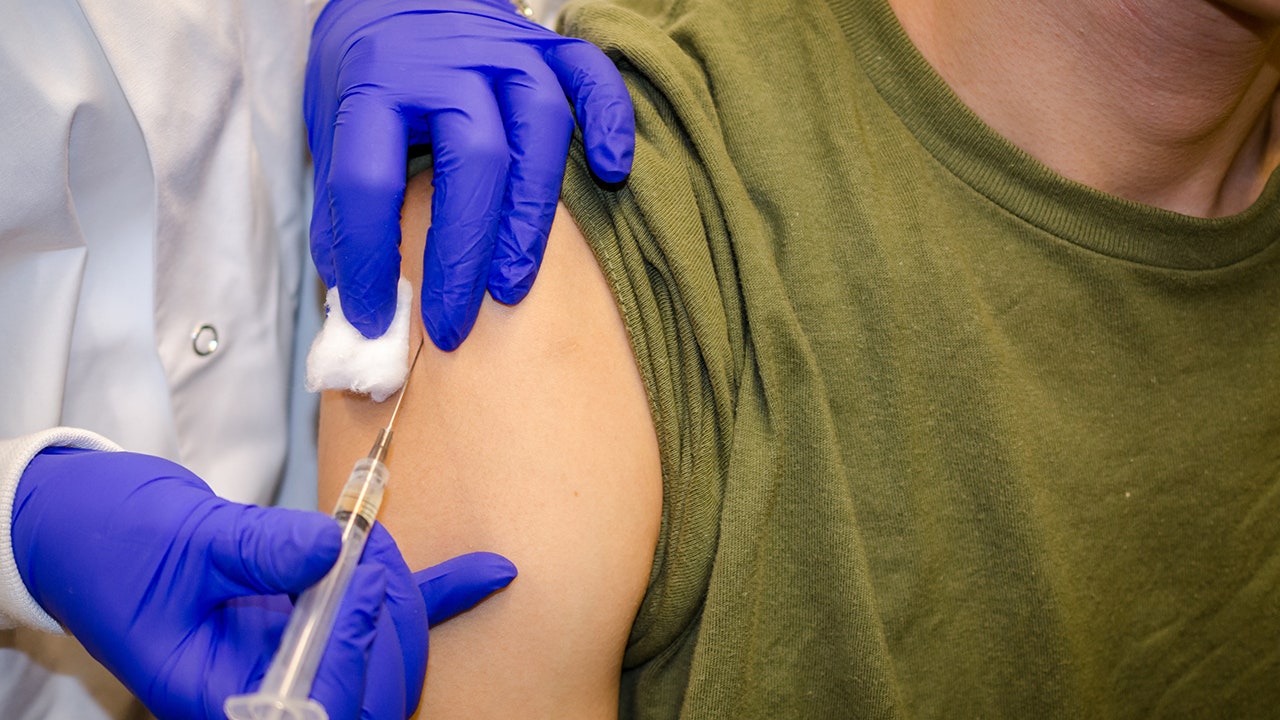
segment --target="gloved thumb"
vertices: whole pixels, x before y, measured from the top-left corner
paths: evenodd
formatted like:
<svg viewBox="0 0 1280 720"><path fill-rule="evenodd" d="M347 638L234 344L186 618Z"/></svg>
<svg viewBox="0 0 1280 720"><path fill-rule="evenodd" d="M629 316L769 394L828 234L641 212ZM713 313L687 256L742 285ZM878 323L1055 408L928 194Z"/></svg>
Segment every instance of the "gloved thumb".
<svg viewBox="0 0 1280 720"><path fill-rule="evenodd" d="M341 547L341 528L331 517L320 513L276 508L264 508L224 503L207 517L200 529L210 533L209 554L214 567L228 585L227 597L249 594L298 593L318 581L337 560Z"/></svg>
<svg viewBox="0 0 1280 720"><path fill-rule="evenodd" d="M517 570L513 563L501 555L485 552L475 552L456 557L418 572L413 575L423 596L427 609L429 624L435 625L473 607L492 593L507 586L517 576Z"/></svg>

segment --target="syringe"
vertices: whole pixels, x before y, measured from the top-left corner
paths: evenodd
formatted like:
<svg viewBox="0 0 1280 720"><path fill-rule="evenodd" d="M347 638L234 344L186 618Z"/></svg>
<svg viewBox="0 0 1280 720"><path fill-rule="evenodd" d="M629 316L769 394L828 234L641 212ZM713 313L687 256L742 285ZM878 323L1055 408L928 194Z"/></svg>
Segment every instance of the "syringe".
<svg viewBox="0 0 1280 720"><path fill-rule="evenodd" d="M385 428L381 429L368 456L357 461L332 514L342 524L342 546L337 562L318 583L301 594L286 626L281 643L257 692L229 697L223 706L229 720L329 720L325 708L309 697L318 665L334 625L335 616L358 564L380 505L389 474L385 461L395 420L408 388L408 378ZM410 377L422 349L421 342L409 370Z"/></svg>

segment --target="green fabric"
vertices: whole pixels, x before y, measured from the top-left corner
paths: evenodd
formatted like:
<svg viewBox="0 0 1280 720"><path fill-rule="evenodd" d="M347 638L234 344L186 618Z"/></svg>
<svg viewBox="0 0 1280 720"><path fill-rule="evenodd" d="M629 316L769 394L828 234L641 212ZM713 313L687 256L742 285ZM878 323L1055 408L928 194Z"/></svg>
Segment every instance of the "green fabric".
<svg viewBox="0 0 1280 720"><path fill-rule="evenodd" d="M634 90L639 135L634 176L620 191L594 184L578 152L565 184L565 201L590 241L616 293L650 397L664 462L664 518L651 581L625 659L621 713L624 718L989 718L1276 717L1280 708L1280 183L1274 180L1251 210L1228 219L1195 219L1110 197L1060 178L992 133L955 98L913 48L879 0L630 0L625 7L586 3L568 9L563 27L606 48Z"/></svg>

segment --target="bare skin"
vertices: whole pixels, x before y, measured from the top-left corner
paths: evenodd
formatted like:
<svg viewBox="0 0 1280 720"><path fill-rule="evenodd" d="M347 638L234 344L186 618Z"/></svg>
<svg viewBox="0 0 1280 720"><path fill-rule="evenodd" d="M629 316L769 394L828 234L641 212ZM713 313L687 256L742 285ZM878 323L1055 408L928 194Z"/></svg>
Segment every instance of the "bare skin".
<svg viewBox="0 0 1280 720"><path fill-rule="evenodd" d="M485 550L503 553L521 572L509 588L473 610L432 631L427 683L420 718L615 718L621 663L629 631L647 584L661 517L662 484L657 442L642 382L610 290L578 229L562 213L552 231L539 280L525 301L512 309L487 298L474 331L460 350L443 354L427 340L403 405L389 459L392 476L379 518L393 534L411 568L419 569L466 551ZM381 404L350 394L328 392L322 400L320 436L320 505L331 507L350 468L389 416L395 398ZM402 224L406 276L417 283L430 207L430 178L421 175L409 185ZM416 347L422 328L416 320L411 347Z"/></svg>
<svg viewBox="0 0 1280 720"><path fill-rule="evenodd" d="M1211 217L1239 213L1255 200L1280 160L1276 91L1280 76L1280 4L1271 0L1243 0L1232 3L1187 0L889 0L910 39L965 103L996 131L1061 175L1120 197L1194 216Z"/></svg>

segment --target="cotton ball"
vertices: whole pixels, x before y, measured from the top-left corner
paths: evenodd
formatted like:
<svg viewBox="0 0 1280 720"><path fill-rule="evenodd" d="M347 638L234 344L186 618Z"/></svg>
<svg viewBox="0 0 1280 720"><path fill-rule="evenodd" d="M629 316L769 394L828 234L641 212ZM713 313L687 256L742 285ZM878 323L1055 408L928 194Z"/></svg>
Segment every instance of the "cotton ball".
<svg viewBox="0 0 1280 720"><path fill-rule="evenodd" d="M377 402L383 401L402 387L407 379L408 369L409 322L412 291L408 281L401 277L398 285L396 310L391 324L386 333L377 339L367 339L347 321L341 309L339 294L336 287L329 290L326 299L327 316L319 333L311 346L307 359L306 388L311 392L329 389L348 390L368 395Z"/></svg>

